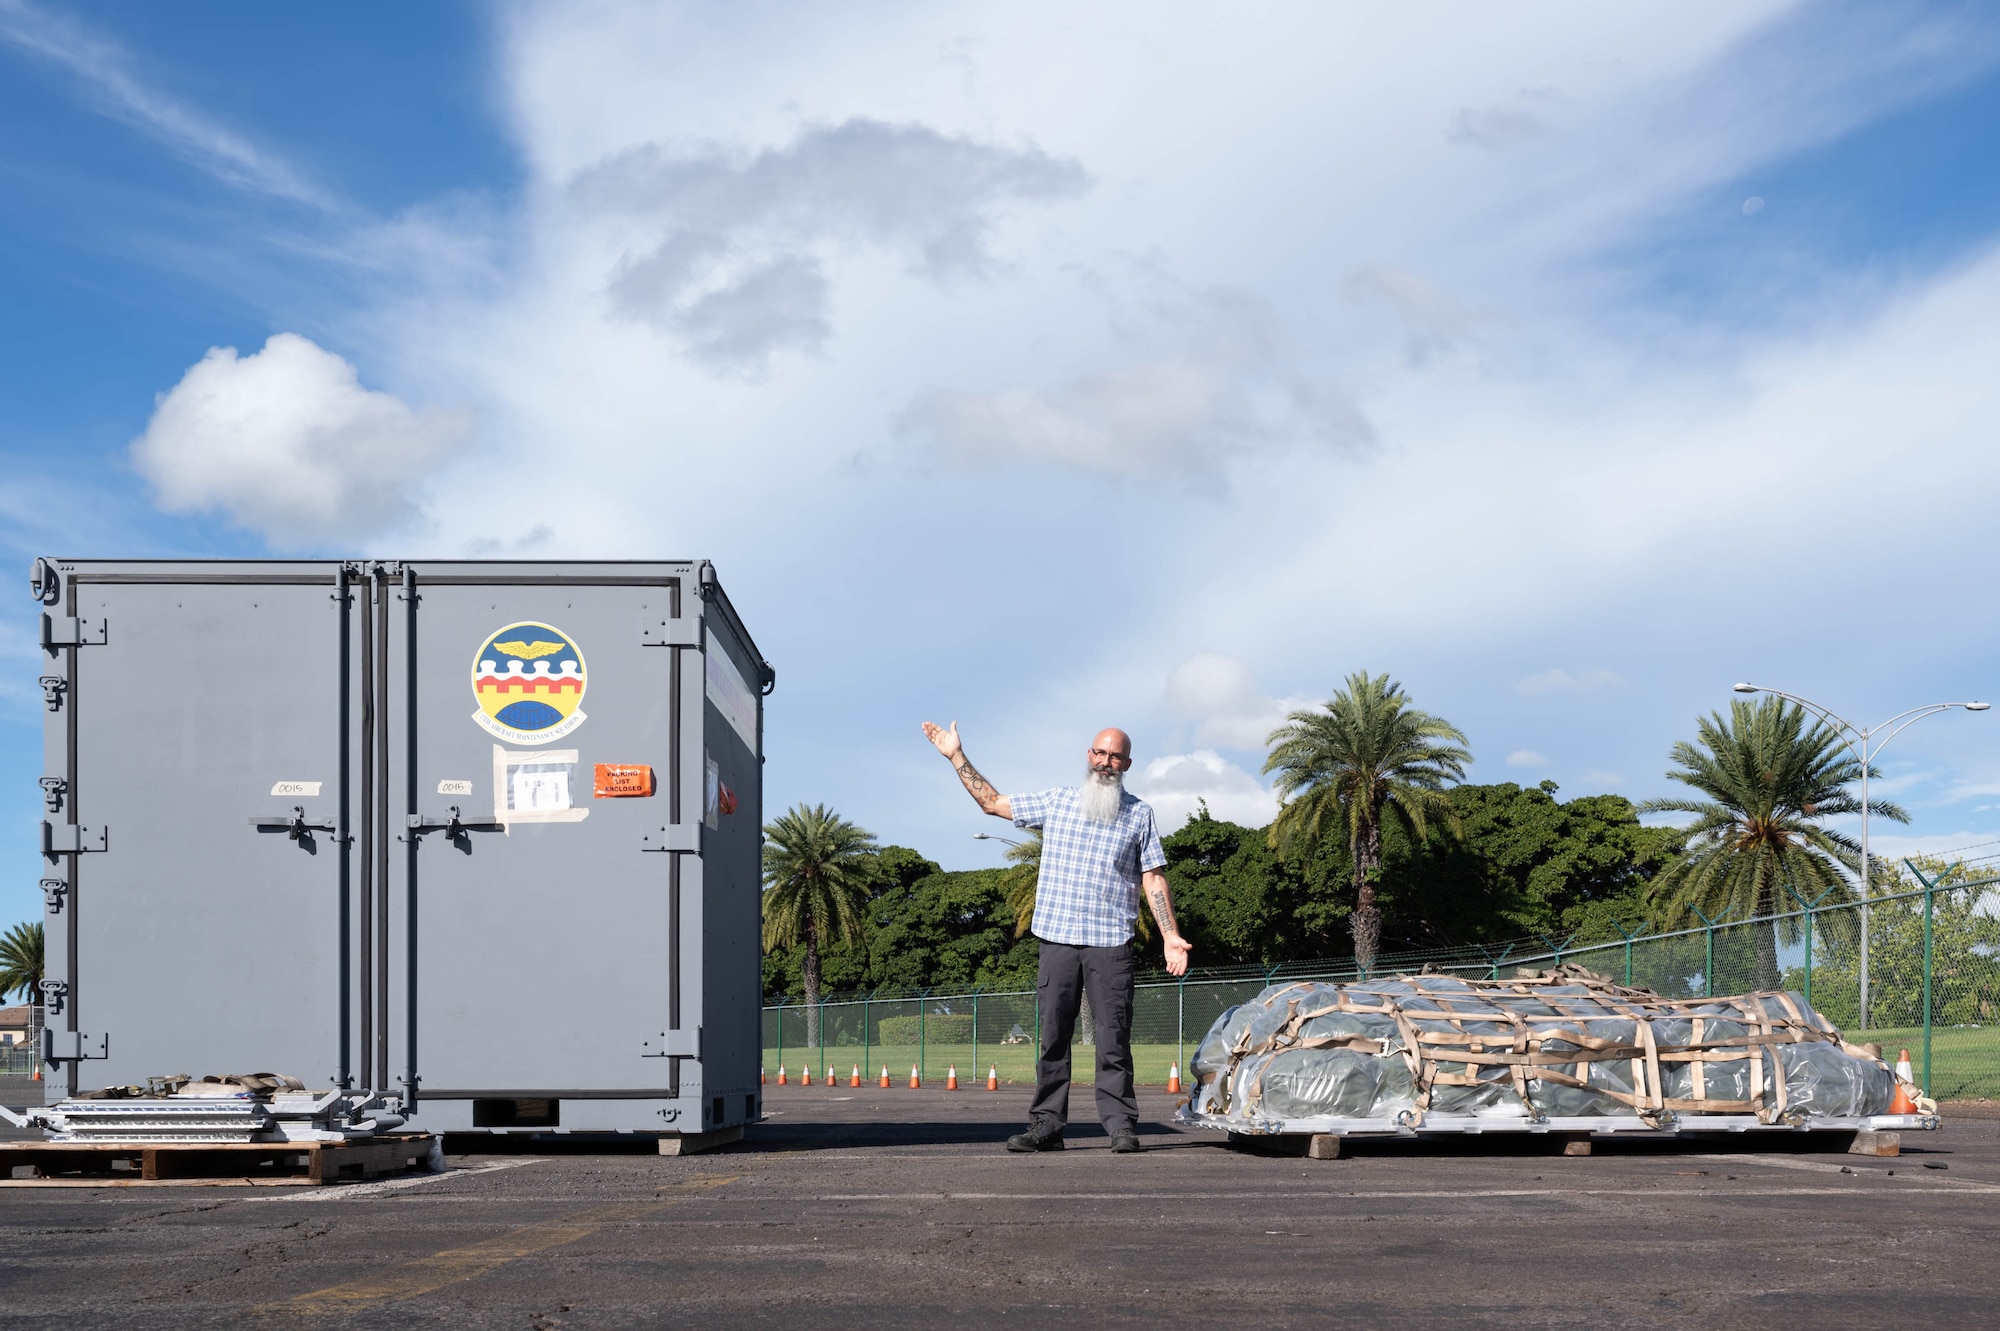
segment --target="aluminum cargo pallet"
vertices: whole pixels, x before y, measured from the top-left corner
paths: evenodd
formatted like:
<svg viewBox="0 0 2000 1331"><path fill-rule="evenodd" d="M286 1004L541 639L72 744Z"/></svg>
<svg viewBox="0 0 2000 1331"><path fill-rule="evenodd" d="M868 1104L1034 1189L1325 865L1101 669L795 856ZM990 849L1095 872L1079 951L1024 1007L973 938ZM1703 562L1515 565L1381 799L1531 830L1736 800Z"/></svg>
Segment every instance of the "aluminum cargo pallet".
<svg viewBox="0 0 2000 1331"><path fill-rule="evenodd" d="M343 1142L200 1143L138 1143L80 1142L0 1143L0 1187L97 1187L148 1184L195 1186L320 1184L363 1179L441 1165L438 1137L418 1132ZM32 1167L34 1178L13 1178L16 1167Z"/></svg>

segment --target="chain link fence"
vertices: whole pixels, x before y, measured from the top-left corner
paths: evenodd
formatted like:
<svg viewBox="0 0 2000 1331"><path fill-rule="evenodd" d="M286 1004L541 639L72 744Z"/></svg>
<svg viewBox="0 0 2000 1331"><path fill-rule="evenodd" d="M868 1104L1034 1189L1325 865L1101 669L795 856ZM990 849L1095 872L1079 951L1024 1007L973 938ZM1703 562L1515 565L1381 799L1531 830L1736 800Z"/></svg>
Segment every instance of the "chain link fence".
<svg viewBox="0 0 2000 1331"><path fill-rule="evenodd" d="M1571 962L1672 999L1723 996L1763 989L1792 989L1827 1016L1852 1043L1877 1043L1892 1062L1907 1047L1924 1091L1939 1099L2000 1099L2000 877L1965 883L1926 879L1912 867L1922 887L1855 903L1822 906L1800 900L1794 910L1748 920L1713 919L1696 928L1576 946L1554 939L1497 947L1383 955L1371 972L1377 976L1424 971L1492 979ZM812 1006L782 1002L763 1009L763 1052L766 1076L832 1078L906 1085L911 1074L929 1083L955 1069L962 1080L1032 1084L1040 1031L1032 991L839 995ZM1188 1058L1217 1018L1272 983L1298 979L1363 979L1351 959L1143 982L1137 986L1131 1038L1139 1083L1164 1085L1171 1067L1186 1072ZM1072 1051L1077 1082L1094 1076L1094 1029L1086 1008Z"/></svg>

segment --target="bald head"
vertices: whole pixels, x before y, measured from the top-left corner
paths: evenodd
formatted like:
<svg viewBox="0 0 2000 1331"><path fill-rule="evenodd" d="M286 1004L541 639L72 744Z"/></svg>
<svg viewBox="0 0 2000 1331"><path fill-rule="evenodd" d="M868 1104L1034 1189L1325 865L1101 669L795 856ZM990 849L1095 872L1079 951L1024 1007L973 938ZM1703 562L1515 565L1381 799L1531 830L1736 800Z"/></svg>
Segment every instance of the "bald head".
<svg viewBox="0 0 2000 1331"><path fill-rule="evenodd" d="M1087 754L1087 761L1092 771L1122 773L1130 766L1132 750L1130 736L1122 730L1114 727L1102 729L1094 738Z"/></svg>

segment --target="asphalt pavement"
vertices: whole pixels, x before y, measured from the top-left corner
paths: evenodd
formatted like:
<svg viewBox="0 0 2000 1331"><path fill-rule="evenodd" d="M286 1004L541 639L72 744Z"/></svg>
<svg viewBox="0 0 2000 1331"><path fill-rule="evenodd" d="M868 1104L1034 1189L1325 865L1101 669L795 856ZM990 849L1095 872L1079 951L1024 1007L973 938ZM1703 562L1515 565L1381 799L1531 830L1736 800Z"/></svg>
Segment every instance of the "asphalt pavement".
<svg viewBox="0 0 2000 1331"><path fill-rule="evenodd" d="M684 1159L584 1143L454 1141L448 1173L322 1188L0 1188L0 1327L228 1326L598 1328L775 1323L786 1327L1077 1324L1526 1328L1980 1325L2000 1323L2000 1115L1965 1109L1891 1159L1780 1151L1746 1137L1735 1150L1598 1147L1590 1157L1563 1157L1556 1142L1484 1138L1440 1146L1383 1145L1331 1162L1230 1150L1216 1134L1171 1129L1166 1096L1143 1095L1145 1154L1115 1156L1096 1124L1074 1128L1063 1153L1010 1156L1000 1143L1024 1122L1026 1091L767 1087L768 1116L739 1147Z"/></svg>

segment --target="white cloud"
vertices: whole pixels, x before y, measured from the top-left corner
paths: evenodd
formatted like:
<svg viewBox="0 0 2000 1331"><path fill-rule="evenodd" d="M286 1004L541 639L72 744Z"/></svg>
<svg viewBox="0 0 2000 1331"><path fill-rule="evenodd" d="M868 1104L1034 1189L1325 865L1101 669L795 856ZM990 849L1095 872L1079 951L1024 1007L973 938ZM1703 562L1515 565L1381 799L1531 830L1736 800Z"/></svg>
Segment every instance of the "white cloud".
<svg viewBox="0 0 2000 1331"><path fill-rule="evenodd" d="M379 534L407 524L419 511L411 496L430 473L464 442L472 425L469 411L432 409L414 410L393 396L361 387L354 366L297 334L272 335L260 352L240 359L235 348L214 348L160 399L145 432L132 446L132 462L154 487L159 506L169 512L219 512L283 549Z"/></svg>
<svg viewBox="0 0 2000 1331"><path fill-rule="evenodd" d="M858 116L835 125L808 125L789 145L752 153L713 148L672 149L653 142L624 149L578 173L568 186L569 200L586 215L632 217L645 233L619 256L605 290L618 315L648 322L678 336L689 358L709 369L760 372L776 350L817 350L831 334L828 252L861 247L901 254L926 278L983 277L995 270L989 239L999 217L1013 204L1072 199L1087 189L1090 178L1078 163L1031 148L1003 148L941 133L922 124L891 124Z"/></svg>
<svg viewBox="0 0 2000 1331"><path fill-rule="evenodd" d="M1523 748L1511 752L1505 760L1507 766L1516 768L1537 769L1549 766L1549 760L1543 755L1535 751Z"/></svg>
<svg viewBox="0 0 2000 1331"><path fill-rule="evenodd" d="M25 0L0 0L0 40L76 76L99 111L155 138L178 155L223 182L247 190L322 207L331 205L326 194L283 158L151 86L132 70L129 54L64 15L47 12Z"/></svg>
<svg viewBox="0 0 2000 1331"><path fill-rule="evenodd" d="M984 390L930 389L918 394L896 421L899 433L922 440L946 460L969 467L1043 463L1114 475L1220 471L1250 455L1297 447L1329 456L1351 456L1373 441L1373 429L1344 390L1326 376L1307 373L1296 363L1269 303L1241 291L1182 291L1156 270L1140 269L1146 290L1136 302L1096 281L1090 286L1110 302L1121 364L1040 386Z"/></svg>
<svg viewBox="0 0 2000 1331"><path fill-rule="evenodd" d="M1615 789L1624 784L1622 776L1615 772L1600 770L1586 771L1582 779L1586 785L1603 789Z"/></svg>
<svg viewBox="0 0 2000 1331"><path fill-rule="evenodd" d="M1516 692L1531 696L1560 692L1584 692L1625 686L1626 680L1613 670L1589 669L1572 672L1557 667L1524 677L1516 683Z"/></svg>
<svg viewBox="0 0 2000 1331"><path fill-rule="evenodd" d="M1127 782L1135 793L1153 805L1162 833L1177 830L1205 801L1213 817L1254 827L1266 825L1278 812L1277 798L1248 772L1205 748L1190 753L1166 756L1149 762Z"/></svg>
<svg viewBox="0 0 2000 1331"><path fill-rule="evenodd" d="M1169 711L1180 720L1195 722L1194 745L1259 750L1267 747L1268 736L1292 712L1312 705L1312 700L1303 697L1271 698L1258 691L1249 664L1235 657L1205 651L1187 659L1168 677L1166 696Z"/></svg>

